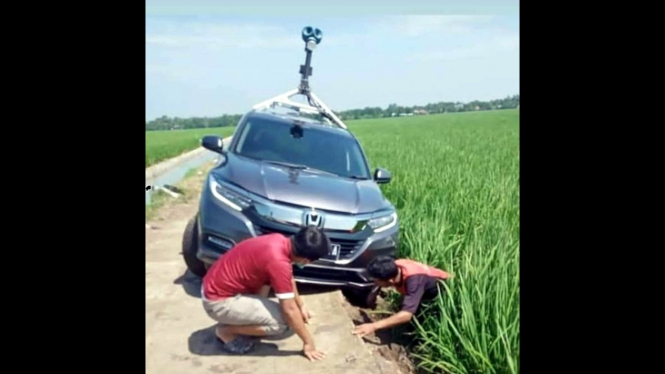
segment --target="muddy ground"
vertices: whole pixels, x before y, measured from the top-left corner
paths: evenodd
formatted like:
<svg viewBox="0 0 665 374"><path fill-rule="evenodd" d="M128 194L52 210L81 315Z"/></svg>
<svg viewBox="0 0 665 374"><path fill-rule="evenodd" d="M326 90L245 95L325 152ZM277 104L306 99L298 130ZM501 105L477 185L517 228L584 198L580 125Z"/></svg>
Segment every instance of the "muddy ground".
<svg viewBox="0 0 665 374"><path fill-rule="evenodd" d="M419 372L409 358L408 353L405 347L408 343L408 337L402 336L399 329L387 329L378 331L363 338L366 344L370 346L371 353L377 356L389 361L398 369L400 373L409 374L415 374ZM388 316L387 312L391 309L389 304L383 300L379 299L375 310L364 309L356 306L347 300L343 300L343 307L352 320L354 325L358 325L375 321Z"/></svg>

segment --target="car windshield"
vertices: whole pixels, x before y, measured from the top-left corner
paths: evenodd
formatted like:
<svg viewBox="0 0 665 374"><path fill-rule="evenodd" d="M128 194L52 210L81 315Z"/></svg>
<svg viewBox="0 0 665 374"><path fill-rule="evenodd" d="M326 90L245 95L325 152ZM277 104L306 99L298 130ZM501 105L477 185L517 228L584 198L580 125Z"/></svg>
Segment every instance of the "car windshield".
<svg viewBox="0 0 665 374"><path fill-rule="evenodd" d="M314 169L348 178L369 179L370 175L364 161L360 147L354 139L343 135L321 130L305 127L301 127L279 121L272 121L260 118L248 118L235 149L236 154L254 159L278 163L292 164L288 166Z"/></svg>

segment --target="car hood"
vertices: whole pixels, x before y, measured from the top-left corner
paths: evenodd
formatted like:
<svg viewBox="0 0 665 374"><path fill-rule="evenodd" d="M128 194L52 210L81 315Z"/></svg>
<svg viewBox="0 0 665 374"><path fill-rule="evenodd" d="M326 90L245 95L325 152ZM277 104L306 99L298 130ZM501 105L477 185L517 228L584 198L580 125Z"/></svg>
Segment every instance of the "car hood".
<svg viewBox="0 0 665 374"><path fill-rule="evenodd" d="M239 186L253 193L274 201L279 201L291 204L333 211L356 214L361 213L370 213L390 206L389 202L385 199L378 185L372 180L352 180L316 172L295 169L240 157L233 154L228 154L227 162L220 168L213 171L214 175Z"/></svg>

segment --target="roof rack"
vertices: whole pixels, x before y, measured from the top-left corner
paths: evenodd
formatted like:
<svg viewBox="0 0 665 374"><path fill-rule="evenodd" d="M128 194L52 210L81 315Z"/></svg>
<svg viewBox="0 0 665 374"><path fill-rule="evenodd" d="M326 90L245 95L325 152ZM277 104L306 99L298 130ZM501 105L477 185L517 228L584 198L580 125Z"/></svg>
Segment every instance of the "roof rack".
<svg viewBox="0 0 665 374"><path fill-rule="evenodd" d="M308 77L312 75L311 58L313 49L321 42L322 36L321 30L307 25L302 31L302 38L305 43L306 59L305 64L300 66L301 81L299 87L276 96L252 106L253 110L263 110L279 106L289 108L299 113L320 114L328 124L335 125L343 129L347 129L347 127L325 104L322 100L317 97L311 90L309 86ZM309 105L292 101L291 98L297 95L302 95L306 97Z"/></svg>

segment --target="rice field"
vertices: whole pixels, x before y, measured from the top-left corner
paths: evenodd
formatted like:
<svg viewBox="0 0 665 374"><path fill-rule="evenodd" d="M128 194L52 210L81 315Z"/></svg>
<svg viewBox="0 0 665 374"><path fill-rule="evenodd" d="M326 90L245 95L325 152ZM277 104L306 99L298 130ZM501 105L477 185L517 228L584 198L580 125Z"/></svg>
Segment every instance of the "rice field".
<svg viewBox="0 0 665 374"><path fill-rule="evenodd" d="M373 167L384 167L393 173L393 182L382 187L387 197L397 206L402 225L400 255L436 266L453 274L453 278L446 286L446 293L437 300L435 307L440 310L440 317L430 317L415 328L420 341L413 352L424 369L437 372L498 374L519 373L520 323L519 243L519 109L369 120L349 121L349 128L358 136Z"/></svg>
<svg viewBox="0 0 665 374"><path fill-rule="evenodd" d="M200 146L200 142L201 138L207 135L216 135L226 137L232 135L236 127L220 127L216 128L208 128L164 131L146 131L145 145L146 149L145 156L146 154L145 164L146 168L152 165L192 150Z"/></svg>

